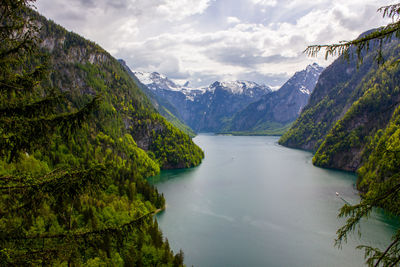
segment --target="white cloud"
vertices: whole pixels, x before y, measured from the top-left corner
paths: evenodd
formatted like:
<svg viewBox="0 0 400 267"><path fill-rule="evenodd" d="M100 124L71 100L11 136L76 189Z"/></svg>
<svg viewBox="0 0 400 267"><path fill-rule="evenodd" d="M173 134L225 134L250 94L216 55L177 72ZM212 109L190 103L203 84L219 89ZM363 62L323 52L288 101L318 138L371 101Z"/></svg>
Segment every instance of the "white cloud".
<svg viewBox="0 0 400 267"><path fill-rule="evenodd" d="M255 4L265 6L276 6L278 2L276 1L278 0L250 0Z"/></svg>
<svg viewBox="0 0 400 267"><path fill-rule="evenodd" d="M67 2L60 0L39 0L37 4L38 10L70 30L77 32L98 43L117 57L125 59L129 66L138 70L162 72L175 79L190 80L193 85L206 85L214 80L245 79L263 82L276 86L290 75L316 60L321 64L329 64L322 58L307 58L302 52L309 44L330 43L354 38L364 31L386 23L376 11L378 7L375 0L316 0L312 1L300 0L235 0L222 0L216 1L206 0L71 0ZM384 5L390 2L385 0L378 5Z"/></svg>
<svg viewBox="0 0 400 267"><path fill-rule="evenodd" d="M167 19L172 21L177 20L181 20L187 17L198 14L202 14L206 10L210 4L211 0L164 0L164 3L158 6L157 9L161 14L166 15Z"/></svg>
<svg viewBox="0 0 400 267"><path fill-rule="evenodd" d="M228 18L227 16L227 20L226 18L228 24L237 24L241 22L239 18L233 16L229 16Z"/></svg>

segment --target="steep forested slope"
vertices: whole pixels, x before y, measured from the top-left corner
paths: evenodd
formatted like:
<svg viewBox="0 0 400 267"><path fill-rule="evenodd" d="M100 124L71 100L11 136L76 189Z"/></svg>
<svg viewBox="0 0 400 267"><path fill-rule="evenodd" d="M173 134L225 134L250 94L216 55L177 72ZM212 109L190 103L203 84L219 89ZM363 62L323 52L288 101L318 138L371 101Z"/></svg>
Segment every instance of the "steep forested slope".
<svg viewBox="0 0 400 267"><path fill-rule="evenodd" d="M149 101L119 63L100 47L24 8L29 1L5 1L0 4L0 10L7 10L1 18L1 25L10 25L11 31L19 26L20 34L3 34L7 27L0 28L2 35L8 37L0 45L1 64L0 71L0 140L2 144L21 148L10 151L2 145L0 161L0 266L50 265L64 266L182 266L184 253L173 254L153 218L154 213L165 206L165 199L144 178L157 174L161 168L175 168L195 166L201 162L203 153L188 136L175 128L156 112ZM41 50L36 49L34 38L27 41L17 39L37 24L41 29L39 36L33 31ZM79 116L87 103L94 103L89 114ZM45 118L43 113L50 109L54 112ZM43 67L47 66L48 78L43 75ZM62 118L71 116L77 119L67 121ZM47 129L51 130L44 138L41 134ZM35 146L30 146L26 140L35 141ZM23 22L29 18L33 19L33 24ZM21 147L18 139L27 143ZM63 127L68 122L74 127Z"/></svg>
<svg viewBox="0 0 400 267"><path fill-rule="evenodd" d="M357 66L357 61L354 59L345 60L343 56L338 59L324 70L319 79L314 91L311 95L308 105L304 108L299 118L295 121L290 130L284 134L278 143L290 147L316 151L319 147L330 130L338 120L342 118L352 105L356 101L363 95L365 91L364 84L372 77L379 66L375 63L375 54L371 46L371 51L364 56L363 63ZM390 51L397 45L397 41L394 41L385 45L385 51Z"/></svg>
<svg viewBox="0 0 400 267"><path fill-rule="evenodd" d="M179 113L176 109L168 100L157 95L139 80L126 64L124 60L118 60L135 82L138 87L144 92L158 112L172 124L179 129L187 134L191 137L195 137L195 132L188 126L183 123L181 119L178 119Z"/></svg>
<svg viewBox="0 0 400 267"><path fill-rule="evenodd" d="M42 47L48 54L52 70L48 84L71 94L71 105L76 105L88 95L101 94L104 100L101 109L101 123L96 123L100 130L115 140L121 137L122 133L129 133L140 148L150 152L151 156L158 162L161 168L178 168L191 167L199 164L203 156L202 152L191 140L187 135L175 128L161 116L157 113L145 94L140 90L133 80L119 62L97 45L73 33L67 31L54 23L46 22L43 17L38 17L42 24ZM160 147L160 138L164 140Z"/></svg>
<svg viewBox="0 0 400 267"><path fill-rule="evenodd" d="M361 97L355 101L343 117L332 128L319 148L313 160L314 164L324 167L336 168L353 171L357 170L363 162L363 156L368 157L371 151L368 147L378 130L385 129L392 116L394 111L400 102L400 69L395 61L399 60L400 50L400 45L396 47L391 47L388 52L392 60L388 60L384 65L377 68L371 76L367 76L359 86L363 93Z"/></svg>
<svg viewBox="0 0 400 267"><path fill-rule="evenodd" d="M346 170L355 171L367 161L374 149L375 144L391 120L395 120L394 113L399 104L400 99L399 82L399 69L398 61L400 57L400 48L398 39L393 39L382 46L385 63L380 65L376 63L376 44L371 46L370 51L363 56L363 63L358 66L355 60L344 60L342 56L338 59L322 73L308 104L290 130L280 139L279 143L286 146L316 151L313 161L315 165Z"/></svg>

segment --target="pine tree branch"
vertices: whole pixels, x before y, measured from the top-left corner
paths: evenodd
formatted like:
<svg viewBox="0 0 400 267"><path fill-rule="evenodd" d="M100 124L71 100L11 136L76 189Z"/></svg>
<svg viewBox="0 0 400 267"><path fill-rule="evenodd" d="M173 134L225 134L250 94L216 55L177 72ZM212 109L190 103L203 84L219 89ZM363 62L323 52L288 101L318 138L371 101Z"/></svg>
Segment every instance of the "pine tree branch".
<svg viewBox="0 0 400 267"><path fill-rule="evenodd" d="M33 117L42 116L50 112L54 112L54 109L60 105L62 100L65 100L66 94L61 94L54 96L50 96L34 102L26 104L22 102L23 103L12 104L0 109L0 117L10 117L14 116L30 118Z"/></svg>
<svg viewBox="0 0 400 267"><path fill-rule="evenodd" d="M26 50L30 49L33 43L33 42L26 37L23 41L16 46L5 51L0 52L0 58L4 58L11 55L16 53L22 50L22 49Z"/></svg>
<svg viewBox="0 0 400 267"><path fill-rule="evenodd" d="M326 60L329 56L344 55L348 58L349 48L352 47L356 47L356 53L360 62L362 62L362 51L369 51L369 42L376 40L379 42L379 46L377 58L378 63L383 62L382 50L382 46L383 42L391 39L394 35L400 38L400 4L394 4L392 5L384 6L378 9L378 12L381 12L383 17L388 17L395 21L363 37L350 41L342 41L338 43L333 44L321 45L311 45L307 47L304 51L305 54L312 57L316 57L322 48L325 48L325 58Z"/></svg>
<svg viewBox="0 0 400 267"><path fill-rule="evenodd" d="M80 239L86 239L92 236L102 236L106 234L114 234L121 233L132 230L135 226L140 226L141 224L146 218L155 214L157 210L154 210L143 215L117 227L110 227L102 229L90 231L82 232L75 232L71 231L66 233L49 235L47 234L42 235L22 236L14 236L0 237L0 240L7 241L27 240L50 239L69 239L73 240Z"/></svg>
<svg viewBox="0 0 400 267"><path fill-rule="evenodd" d="M7 194L21 200L22 205L0 212L0 218L5 216L12 215L21 210L30 211L34 211L36 206L37 208L41 202L45 200L44 196L48 194L52 195L57 202L67 199L72 199L85 192L90 192L105 188L106 169L105 166L99 164L87 169L71 171L65 170L61 170L54 172L42 177L45 181L40 183L26 184L27 180L20 183L23 185L13 185L0 187L3 195ZM36 180L40 180L37 177Z"/></svg>
<svg viewBox="0 0 400 267"><path fill-rule="evenodd" d="M380 12L384 15L382 15L384 18L387 17L394 19L399 18L400 14L400 3L396 4L384 6L378 9L378 12Z"/></svg>
<svg viewBox="0 0 400 267"><path fill-rule="evenodd" d="M400 241L400 237L397 237L386 249L377 261L375 265L375 267L378 267L380 262L381 262L381 261L387 254L392 247Z"/></svg>
<svg viewBox="0 0 400 267"><path fill-rule="evenodd" d="M400 190L400 183L393 185L385 192L379 191L378 197L374 197L368 196L362 200L359 204L353 206L346 204L342 207L338 217L344 217L351 216L347 219L346 224L337 230L337 237L335 240L335 246L341 247L341 244L343 240L346 242L348 233L354 231L356 226L362 218L368 216L371 211L373 207L380 206L382 205L382 201L393 195L397 194ZM397 174L389 179L393 180L399 176Z"/></svg>
<svg viewBox="0 0 400 267"><path fill-rule="evenodd" d="M400 261L400 257L399 257L388 267L392 267L397 266L397 265Z"/></svg>
<svg viewBox="0 0 400 267"><path fill-rule="evenodd" d="M368 52L369 41L378 40L381 42L384 40L390 40L393 35L400 33L400 21L389 24L383 28L358 39L350 41L343 41L339 43L334 44L320 45L312 45L307 47L304 52L307 56L316 57L321 49L325 47L325 60L330 56L342 55L348 52L348 49L352 46L357 47L357 54L360 59L361 52L365 47Z"/></svg>
<svg viewBox="0 0 400 267"><path fill-rule="evenodd" d="M38 66L32 71L28 73L16 74L13 73L14 76L12 78L8 77L3 78L0 82L0 93L4 94L14 92L18 94L19 98L23 98L20 96L24 95L26 96L27 92L32 93L35 88L40 84L38 80L42 80L47 74L47 68L43 65ZM2 105L7 104L7 103L2 103Z"/></svg>
<svg viewBox="0 0 400 267"><path fill-rule="evenodd" d="M20 117L16 116L12 117L0 117L0 156L2 155L8 157L7 162L11 163L19 157L14 151L24 151L29 152L36 146L40 144L42 146L48 142L48 137L59 129L64 138L68 138L73 132L82 126L83 122L87 121L89 117L98 106L100 101L101 96L95 96L91 101L82 108L75 112L58 114L39 117L29 118Z"/></svg>

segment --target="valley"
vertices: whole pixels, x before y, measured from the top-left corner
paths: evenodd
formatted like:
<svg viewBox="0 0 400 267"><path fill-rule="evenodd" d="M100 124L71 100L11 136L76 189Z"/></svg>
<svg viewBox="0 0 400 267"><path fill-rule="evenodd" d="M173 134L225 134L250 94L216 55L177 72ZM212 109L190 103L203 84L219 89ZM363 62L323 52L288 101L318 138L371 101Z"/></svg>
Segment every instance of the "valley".
<svg viewBox="0 0 400 267"><path fill-rule="evenodd" d="M399 266L400 260L400 4L389 4L378 9L379 19L371 8L375 3L339 3L323 0L318 3L286 3L275 1L209 1L111 1L3 0L0 7L0 266L322 266ZM355 36L349 41L330 42L332 37L339 38ZM386 26L375 28L388 20ZM320 57L325 48L325 58Z"/></svg>
<svg viewBox="0 0 400 267"><path fill-rule="evenodd" d="M295 73L281 88L276 91L267 86L248 81L216 82L205 88L192 88L178 85L166 77L158 73L131 72L134 76L153 93L172 105L173 114L196 132L211 132L241 134L256 134L277 135L282 134L299 115L302 109L307 103L309 97L315 86L319 76L324 69L317 64L307 66L305 70Z"/></svg>

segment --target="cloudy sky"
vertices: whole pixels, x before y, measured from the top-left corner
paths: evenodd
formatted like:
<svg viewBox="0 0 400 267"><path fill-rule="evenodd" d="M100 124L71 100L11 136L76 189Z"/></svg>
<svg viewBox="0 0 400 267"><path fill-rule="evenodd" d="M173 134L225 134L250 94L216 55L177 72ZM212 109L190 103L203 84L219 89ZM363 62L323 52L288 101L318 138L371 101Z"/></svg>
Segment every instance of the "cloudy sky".
<svg viewBox="0 0 400 267"><path fill-rule="evenodd" d="M315 61L325 66L331 62L323 59L322 53L320 58L308 58L301 52L309 45L335 42L354 38L364 31L387 23L377 11L378 7L394 2L383 0L248 0L68 0L37 0L36 5L38 11L59 24L97 43L110 52L114 57L124 59L134 71L156 71L164 74L178 82L190 81L192 86L206 86L216 80L224 81L233 80L249 80L274 86L279 86L295 72L304 68L309 64Z"/></svg>

